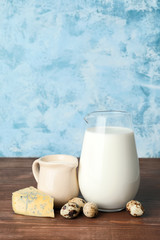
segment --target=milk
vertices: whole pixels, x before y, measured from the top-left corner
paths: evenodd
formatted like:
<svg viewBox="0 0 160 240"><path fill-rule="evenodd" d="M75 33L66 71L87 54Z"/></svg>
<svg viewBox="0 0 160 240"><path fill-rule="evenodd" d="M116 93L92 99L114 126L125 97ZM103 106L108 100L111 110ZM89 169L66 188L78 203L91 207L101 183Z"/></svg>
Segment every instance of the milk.
<svg viewBox="0 0 160 240"><path fill-rule="evenodd" d="M116 127L94 127L86 130L83 143L80 161L79 174L79 184L81 192L84 198L88 201L92 201L97 204L99 209L106 211L117 211L123 209L128 201L134 198L136 194L139 187L139 183L140 179L139 174L139 161L137 155L135 143L134 134L132 130L128 128Z"/></svg>

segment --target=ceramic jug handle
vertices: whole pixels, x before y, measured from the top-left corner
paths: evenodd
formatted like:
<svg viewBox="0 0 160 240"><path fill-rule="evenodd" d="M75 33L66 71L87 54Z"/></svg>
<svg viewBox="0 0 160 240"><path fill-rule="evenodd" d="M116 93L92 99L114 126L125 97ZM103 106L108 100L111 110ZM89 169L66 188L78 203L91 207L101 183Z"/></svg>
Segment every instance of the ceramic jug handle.
<svg viewBox="0 0 160 240"><path fill-rule="evenodd" d="M38 182L39 174L39 170L40 164L39 163L39 159L38 159L34 161L32 165L32 169L33 175L36 181L37 182Z"/></svg>

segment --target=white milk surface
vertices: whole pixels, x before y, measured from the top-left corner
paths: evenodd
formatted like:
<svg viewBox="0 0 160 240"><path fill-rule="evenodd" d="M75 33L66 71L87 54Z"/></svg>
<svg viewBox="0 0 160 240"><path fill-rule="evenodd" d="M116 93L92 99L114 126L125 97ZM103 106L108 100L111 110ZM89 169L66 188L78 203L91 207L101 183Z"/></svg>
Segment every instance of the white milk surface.
<svg viewBox="0 0 160 240"><path fill-rule="evenodd" d="M93 128L90 128L86 130L83 143L80 161L79 174L79 183L81 192L84 198L88 201L92 201L96 203L100 209L115 211L119 209L124 208L126 203L130 200L134 198L136 194L139 187L139 161L137 155L135 143L134 134L132 130L127 128L113 127L97 127Z"/></svg>

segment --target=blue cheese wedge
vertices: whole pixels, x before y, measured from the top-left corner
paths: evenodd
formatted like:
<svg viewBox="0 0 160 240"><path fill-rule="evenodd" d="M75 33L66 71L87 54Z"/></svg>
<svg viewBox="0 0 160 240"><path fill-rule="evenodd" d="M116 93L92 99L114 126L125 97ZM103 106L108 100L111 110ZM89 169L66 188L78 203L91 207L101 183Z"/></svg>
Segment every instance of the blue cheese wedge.
<svg viewBox="0 0 160 240"><path fill-rule="evenodd" d="M13 211L17 214L27 215L31 216L44 217L50 217L54 218L55 217L54 212L54 198L53 198L47 194L44 193L37 189L33 187L28 187L12 193L12 205Z"/></svg>

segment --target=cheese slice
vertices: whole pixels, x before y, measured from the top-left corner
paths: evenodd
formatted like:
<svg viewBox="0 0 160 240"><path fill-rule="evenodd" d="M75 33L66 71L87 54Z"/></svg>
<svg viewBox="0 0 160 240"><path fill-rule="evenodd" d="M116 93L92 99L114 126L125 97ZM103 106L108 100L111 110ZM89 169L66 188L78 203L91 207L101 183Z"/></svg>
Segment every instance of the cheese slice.
<svg viewBox="0 0 160 240"><path fill-rule="evenodd" d="M53 198L47 194L46 194L31 186L32 187L25 188L18 191L12 193L12 207L14 212L18 214L34 216L41 217L53 217L54 219L54 208L53 210L54 204L54 198Z"/></svg>

